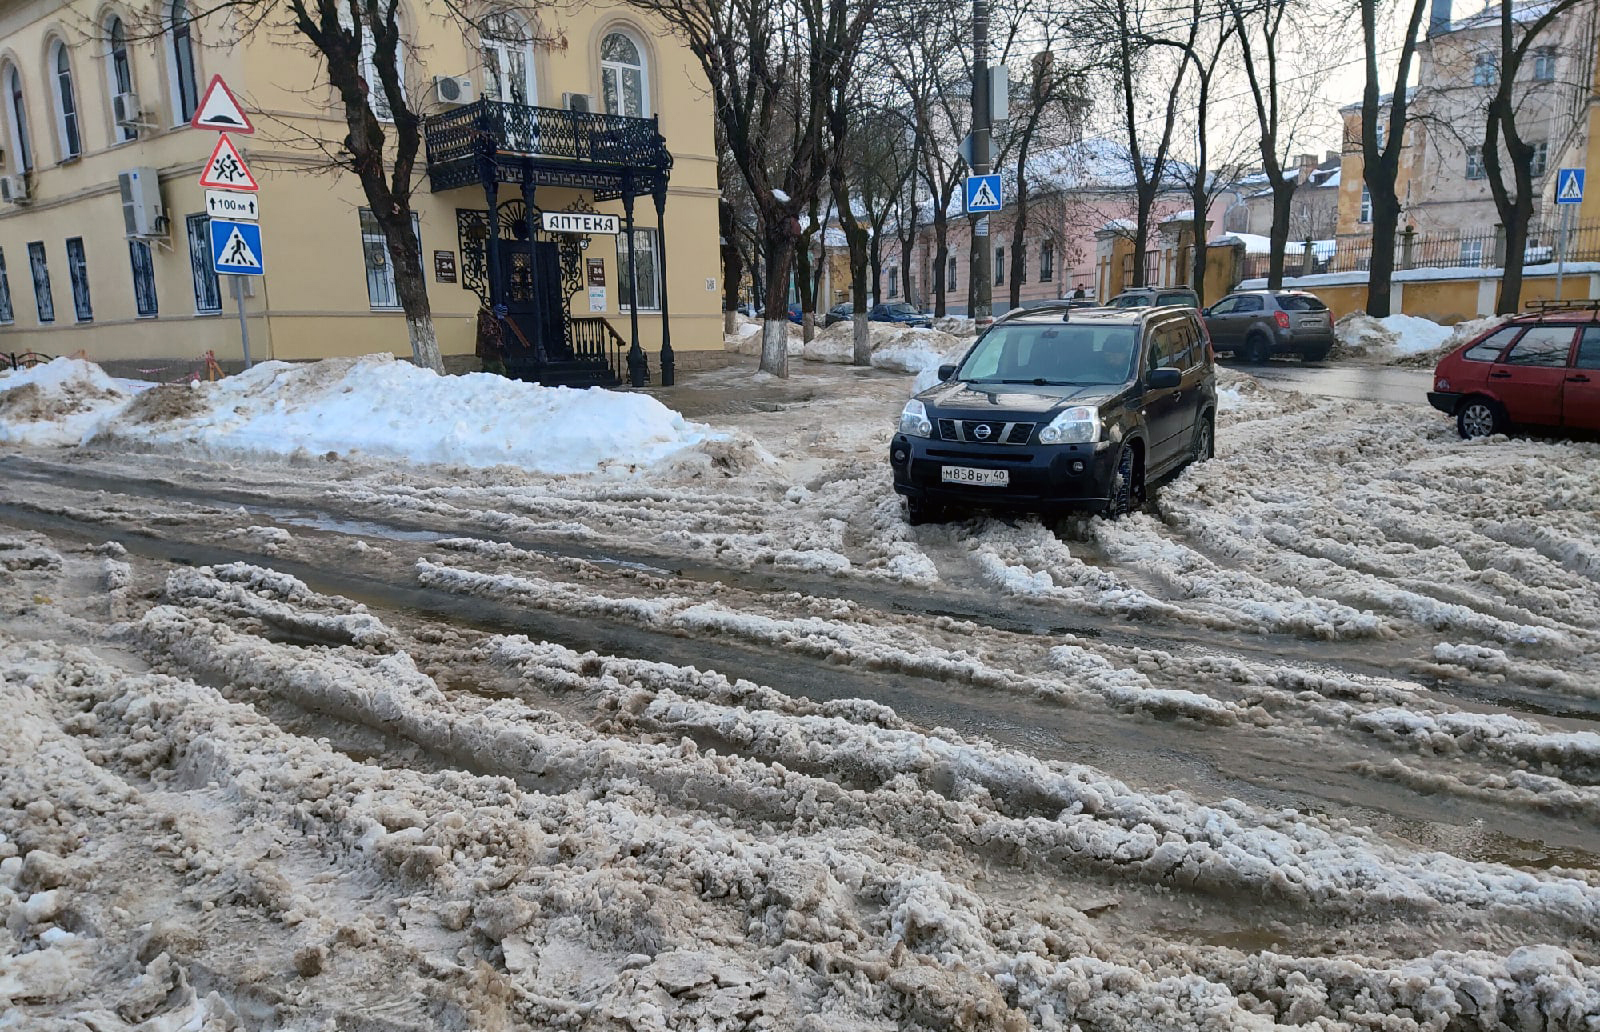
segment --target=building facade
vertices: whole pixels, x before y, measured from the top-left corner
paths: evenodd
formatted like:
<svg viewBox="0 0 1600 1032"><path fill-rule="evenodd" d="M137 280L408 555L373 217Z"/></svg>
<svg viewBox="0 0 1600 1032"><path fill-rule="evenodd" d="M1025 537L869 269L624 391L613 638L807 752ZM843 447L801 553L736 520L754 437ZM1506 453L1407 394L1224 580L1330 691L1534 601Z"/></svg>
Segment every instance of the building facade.
<svg viewBox="0 0 1600 1032"><path fill-rule="evenodd" d="M232 137L258 182L264 275L246 283L243 300L253 357L291 359L411 351L386 248L355 175L333 166L348 127L315 49L288 24L268 22L246 33L227 8L195 20L193 0L159 0L159 5L11 0L0 6L0 351L79 352L93 359L242 357L242 340L229 278L212 274L205 197L198 180L218 136L187 124L214 74L222 76L254 123L255 134ZM539 298L528 332L542 325L565 341L597 332L611 342L639 340L656 369L667 316L677 353L721 348L716 169L710 100L697 64L681 43L626 7L498 8L413 0L401 6L403 79L414 110L426 115L427 163L419 160L412 200L439 342L446 357L474 351L478 311L489 302ZM127 183L131 171L156 180L159 211L135 226ZM543 213L615 215L624 227L631 208L634 246L605 219L570 221L577 233L550 230Z"/></svg>

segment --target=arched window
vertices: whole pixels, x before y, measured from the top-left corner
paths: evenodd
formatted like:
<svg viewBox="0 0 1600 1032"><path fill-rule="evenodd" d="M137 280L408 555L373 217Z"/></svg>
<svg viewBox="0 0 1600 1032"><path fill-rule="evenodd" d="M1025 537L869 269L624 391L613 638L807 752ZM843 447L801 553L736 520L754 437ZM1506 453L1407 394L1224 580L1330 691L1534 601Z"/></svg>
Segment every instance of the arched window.
<svg viewBox="0 0 1600 1032"><path fill-rule="evenodd" d="M62 160L78 157L82 152L78 113L72 81L69 53L64 43L58 40L52 45L50 53L50 67L55 93L58 139Z"/></svg>
<svg viewBox="0 0 1600 1032"><path fill-rule="evenodd" d="M191 17L185 0L173 0L169 10L168 29L168 58L174 125L187 124L193 116L199 102L196 68L194 57Z"/></svg>
<svg viewBox="0 0 1600 1032"><path fill-rule="evenodd" d="M131 66L124 23L119 17L113 16L107 23L105 28L107 73L106 77L111 100L114 123L117 115L117 96L134 94ZM137 130L132 124L114 124L114 137L115 142L126 142L137 138ZM131 115L137 112L125 111Z"/></svg>
<svg viewBox="0 0 1600 1032"><path fill-rule="evenodd" d="M529 31L509 15L497 14L485 20L480 27L484 74L483 97L488 100L527 105L536 104L536 92L532 40Z"/></svg>
<svg viewBox="0 0 1600 1032"><path fill-rule="evenodd" d="M5 103L9 132L9 141L13 157L12 168L18 172L28 172L33 168L25 105L21 79L16 66L6 66L3 76Z"/></svg>
<svg viewBox="0 0 1600 1032"><path fill-rule="evenodd" d="M645 117L649 111L646 70L642 47L631 35L620 30L608 33L601 42L601 68L603 100L605 113L635 117Z"/></svg>

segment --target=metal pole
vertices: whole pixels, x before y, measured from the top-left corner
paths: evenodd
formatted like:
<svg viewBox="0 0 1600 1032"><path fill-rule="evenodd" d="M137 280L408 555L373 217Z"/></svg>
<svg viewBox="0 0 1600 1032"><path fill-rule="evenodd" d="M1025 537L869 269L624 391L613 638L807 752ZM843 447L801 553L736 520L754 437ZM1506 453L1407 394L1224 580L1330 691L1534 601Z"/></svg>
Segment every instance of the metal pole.
<svg viewBox="0 0 1600 1032"><path fill-rule="evenodd" d="M987 0L973 0L973 35L974 57L972 92L973 112L973 174L982 175L990 173L991 135L989 76L987 54L989 12ZM983 213L972 224L976 245L972 272L974 301L972 315L979 330L984 329L992 320L992 253L989 237L989 216Z"/></svg>
<svg viewBox="0 0 1600 1032"><path fill-rule="evenodd" d="M245 276L230 276L230 290L236 299L241 335L243 355L245 368L251 368L253 364L250 353L249 336L245 308Z"/></svg>
<svg viewBox="0 0 1600 1032"><path fill-rule="evenodd" d="M669 294L666 256L664 211L667 198L667 181L663 178L658 178L652 192L657 218L657 261L660 271L660 297L662 342L660 360L662 386L675 386L675 357L671 343Z"/></svg>
<svg viewBox="0 0 1600 1032"><path fill-rule="evenodd" d="M630 290L630 303L629 307L631 338L627 359L630 386L644 387L648 378L647 360L640 345L638 326L638 304L636 243L634 233L634 204L633 181L631 175L624 173L622 198L625 218L625 235L628 242L628 267L626 271Z"/></svg>
<svg viewBox="0 0 1600 1032"><path fill-rule="evenodd" d="M1558 254L1555 299L1559 301L1562 296L1562 292L1564 276L1564 263L1566 254L1570 212L1573 205L1569 204L1561 204L1561 214L1558 245Z"/></svg>

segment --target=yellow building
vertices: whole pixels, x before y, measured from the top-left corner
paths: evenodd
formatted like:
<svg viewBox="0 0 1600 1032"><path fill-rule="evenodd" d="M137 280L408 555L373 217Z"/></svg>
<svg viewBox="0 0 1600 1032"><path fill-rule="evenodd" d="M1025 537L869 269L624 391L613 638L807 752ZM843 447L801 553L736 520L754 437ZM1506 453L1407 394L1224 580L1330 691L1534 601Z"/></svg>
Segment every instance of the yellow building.
<svg viewBox="0 0 1600 1032"><path fill-rule="evenodd" d="M190 22L195 0L166 0L147 8L91 0L10 0L0 10L0 352L86 353L91 359L191 359L213 349L223 361L243 357L231 280L212 273L205 191L198 182L219 135L187 124L214 75L221 75L255 125L254 135L231 135L258 182L263 276L242 281L252 357L290 359L411 351L385 248L355 175L333 166L348 128L319 56L271 4L269 22L246 33L228 8ZM473 353L478 309L490 301L493 263L512 319L551 356L578 346L610 354L637 338L656 377L666 323L677 353L721 348L716 175L711 106L703 76L688 50L637 12L614 6L541 8L538 15L427 0L408 0L401 6L405 87L425 122L426 164L419 158L413 203L440 347L446 356ZM628 207L635 217L639 311L630 311L625 224ZM610 219L575 219L559 232L542 213L614 214ZM497 195L496 234L487 233L490 192Z"/></svg>

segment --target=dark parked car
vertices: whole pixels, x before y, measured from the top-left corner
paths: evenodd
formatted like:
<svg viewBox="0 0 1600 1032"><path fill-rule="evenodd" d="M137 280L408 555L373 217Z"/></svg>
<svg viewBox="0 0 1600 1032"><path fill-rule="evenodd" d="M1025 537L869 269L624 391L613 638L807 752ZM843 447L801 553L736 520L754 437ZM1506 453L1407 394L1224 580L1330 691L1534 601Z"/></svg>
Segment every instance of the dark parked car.
<svg viewBox="0 0 1600 1032"><path fill-rule="evenodd" d="M1052 514L1077 510L1116 516L1141 506L1147 482L1213 454L1216 395L1214 361L1198 311L1189 308L1073 309L1062 307L1006 313L975 342L958 365L940 367L941 382L907 402L889 450L895 490L906 498L908 521L915 524L938 518L949 508L997 508Z"/></svg>
<svg viewBox="0 0 1600 1032"><path fill-rule="evenodd" d="M1600 431L1600 312L1567 310L1516 317L1457 348L1438 362L1428 399L1434 407L1456 417L1458 433L1465 439L1506 432L1514 426Z"/></svg>
<svg viewBox="0 0 1600 1032"><path fill-rule="evenodd" d="M1251 290L1229 294L1204 311L1205 321L1216 351L1229 351L1248 363L1265 363L1275 354L1296 353L1305 361L1318 362L1324 360L1335 342L1332 314L1325 303L1314 295L1303 291Z"/></svg>
<svg viewBox="0 0 1600 1032"><path fill-rule="evenodd" d="M1174 305L1192 307L1198 309L1200 305L1198 296L1194 290L1188 287L1175 287L1153 288L1145 287L1125 290L1114 297L1107 303L1107 307L1118 308L1130 308Z"/></svg>
<svg viewBox="0 0 1600 1032"><path fill-rule="evenodd" d="M841 321L847 321L853 317L853 302L845 302L834 306L826 312L824 319L824 326L830 326Z"/></svg>

